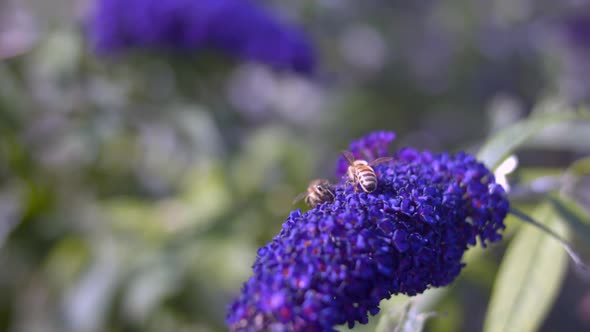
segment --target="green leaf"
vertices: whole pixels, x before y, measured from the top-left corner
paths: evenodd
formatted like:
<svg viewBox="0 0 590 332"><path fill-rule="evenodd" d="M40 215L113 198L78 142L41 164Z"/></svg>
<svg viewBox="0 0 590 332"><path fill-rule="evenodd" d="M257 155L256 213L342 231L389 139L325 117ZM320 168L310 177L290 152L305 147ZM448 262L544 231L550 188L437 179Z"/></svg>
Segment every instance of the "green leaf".
<svg viewBox="0 0 590 332"><path fill-rule="evenodd" d="M563 196L558 197L556 196L549 196L549 200L555 210L559 215L561 219L567 223L577 238L581 239L586 245L590 245L590 218L584 209L577 204L573 199Z"/></svg>
<svg viewBox="0 0 590 332"><path fill-rule="evenodd" d="M379 321L375 330L377 332L408 331L415 331L413 330L400 329L404 326L413 327L418 327L423 326L427 319L433 316L433 313L426 312L434 307L447 293L449 289L448 287L443 287L439 288L432 288L419 295L413 297L409 297L404 295L397 295L388 300L382 301L380 305L381 311Z"/></svg>
<svg viewBox="0 0 590 332"><path fill-rule="evenodd" d="M507 157L515 150L534 135L547 127L551 125L573 120L580 116L575 112L570 111L564 112L544 114L532 117L516 123L499 132L489 139L479 151L477 158L493 170Z"/></svg>
<svg viewBox="0 0 590 332"><path fill-rule="evenodd" d="M407 296L401 295L396 296L388 300L382 301L380 305L381 309L379 320L376 328L374 332L388 332L393 331L397 323L400 319L400 314L402 315L406 311L411 300Z"/></svg>
<svg viewBox="0 0 590 332"><path fill-rule="evenodd" d="M437 314L433 312L429 312L421 313L420 307L421 307L417 300L410 300L401 308L396 312L392 312L382 317L375 331L378 332L421 332L424 328L425 323L428 319L436 316Z"/></svg>
<svg viewBox="0 0 590 332"><path fill-rule="evenodd" d="M580 159L571 164L568 170L576 176L584 176L590 174L590 157L587 157Z"/></svg>
<svg viewBox="0 0 590 332"><path fill-rule="evenodd" d="M556 298L566 271L568 257L560 243L535 227L524 226L519 232L508 248L499 270L493 290L484 325L484 332L520 331L521 332L536 331L544 319ZM544 221L544 225L552 229L557 233L565 237L566 230L558 215L550 204L543 204L534 212L534 219Z"/></svg>

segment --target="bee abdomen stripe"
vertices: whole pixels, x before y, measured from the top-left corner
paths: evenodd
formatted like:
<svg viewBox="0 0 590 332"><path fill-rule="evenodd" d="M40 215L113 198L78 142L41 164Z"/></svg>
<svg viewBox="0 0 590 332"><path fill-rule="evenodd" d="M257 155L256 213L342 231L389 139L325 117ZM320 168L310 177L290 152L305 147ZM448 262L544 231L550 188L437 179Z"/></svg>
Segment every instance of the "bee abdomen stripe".
<svg viewBox="0 0 590 332"><path fill-rule="evenodd" d="M364 176L372 175L376 174L370 169L362 169L358 171L360 172L359 173Z"/></svg>

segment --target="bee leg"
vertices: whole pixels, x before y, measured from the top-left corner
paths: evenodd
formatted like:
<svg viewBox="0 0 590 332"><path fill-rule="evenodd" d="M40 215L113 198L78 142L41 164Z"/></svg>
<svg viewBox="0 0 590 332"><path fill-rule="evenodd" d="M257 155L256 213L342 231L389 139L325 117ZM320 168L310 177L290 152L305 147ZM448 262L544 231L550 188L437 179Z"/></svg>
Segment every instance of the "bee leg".
<svg viewBox="0 0 590 332"><path fill-rule="evenodd" d="M357 187L357 183L354 181L347 181L348 184L349 182L352 186L354 192L357 193L358 188Z"/></svg>

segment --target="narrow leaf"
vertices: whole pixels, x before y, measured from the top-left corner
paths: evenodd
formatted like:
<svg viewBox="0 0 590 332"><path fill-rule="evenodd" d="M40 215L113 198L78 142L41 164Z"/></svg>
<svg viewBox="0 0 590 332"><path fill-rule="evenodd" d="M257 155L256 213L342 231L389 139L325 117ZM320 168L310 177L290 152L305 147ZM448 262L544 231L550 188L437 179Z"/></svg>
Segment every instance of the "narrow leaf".
<svg viewBox="0 0 590 332"><path fill-rule="evenodd" d="M439 314L432 312L428 312L420 313L420 306L416 300L410 300L402 307L396 311L387 313L386 315L382 317L376 329L376 332L419 332L423 331L425 323L429 318L435 317Z"/></svg>
<svg viewBox="0 0 590 332"><path fill-rule="evenodd" d="M569 121L577 118L579 114L571 112L564 112L544 114L532 117L516 123L499 132L490 138L480 150L477 157L486 165L492 169L494 169L507 157L515 150L534 135L550 125Z"/></svg>
<svg viewBox="0 0 590 332"><path fill-rule="evenodd" d="M553 231L546 226L538 222L532 218L525 214L511 207L511 214L518 216L521 220L531 224L538 228L539 230L544 232L560 244L561 244L566 253L570 256L575 265L576 270L580 276L587 280L590 280L590 267L584 262L579 254L575 251L570 243L563 237ZM558 211L554 211L560 216L561 216ZM563 223L563 217L559 220Z"/></svg>
<svg viewBox="0 0 590 332"><path fill-rule="evenodd" d="M568 225L574 233L576 237L583 241L586 245L590 245L590 217L583 208L579 206L577 202L570 198L562 196L559 197L555 196L549 196L548 198L556 211L559 215Z"/></svg>
<svg viewBox="0 0 590 332"><path fill-rule="evenodd" d="M494 286L484 325L484 332L519 331L523 332L536 331L545 318L557 295L566 272L567 262L567 256L560 243L535 227L522 227L508 248L499 270ZM560 221L558 216L549 204L543 204L534 213L535 219L544 221L544 226L553 229L563 237L566 233L564 225Z"/></svg>

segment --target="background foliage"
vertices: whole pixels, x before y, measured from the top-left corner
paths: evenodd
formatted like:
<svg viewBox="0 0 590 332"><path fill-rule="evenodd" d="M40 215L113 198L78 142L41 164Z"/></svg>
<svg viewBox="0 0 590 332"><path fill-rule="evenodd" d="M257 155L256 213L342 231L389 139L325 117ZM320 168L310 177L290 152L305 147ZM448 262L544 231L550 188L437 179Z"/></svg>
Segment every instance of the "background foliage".
<svg viewBox="0 0 590 332"><path fill-rule="evenodd" d="M225 307L248 276L258 247L271 239L292 207L291 202L311 178L332 176L336 158L349 141L377 128L397 131L396 148L411 146L439 151L480 151L479 156L492 168L516 151L519 166L509 175L512 203L571 240L583 254L588 250L590 194L588 183L590 135L587 113L578 113L590 95L587 79L590 66L590 26L569 24L590 11L585 1L346 1L266 1L265 5L304 25L320 50L319 73L313 77L277 72L261 64L233 61L217 54L168 55L138 52L114 58L94 56L84 32L84 16L90 3L70 0L33 1L0 1L0 331L223 331ZM398 325L413 330L428 318L428 331L582 330L590 328L590 291L569 266L567 256L558 244L535 229L509 218L505 241L488 250L472 249L466 256L467 267L449 288L425 292L404 309L407 299L401 297L385 302L381 313L358 331L392 331L399 316L413 318Z"/></svg>

